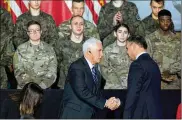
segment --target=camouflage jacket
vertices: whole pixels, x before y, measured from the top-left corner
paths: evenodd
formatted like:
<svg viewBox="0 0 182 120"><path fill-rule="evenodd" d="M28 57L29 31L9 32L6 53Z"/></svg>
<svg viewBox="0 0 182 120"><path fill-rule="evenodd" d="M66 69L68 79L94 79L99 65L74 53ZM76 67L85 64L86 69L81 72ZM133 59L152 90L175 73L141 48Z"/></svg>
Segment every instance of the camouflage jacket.
<svg viewBox="0 0 182 120"><path fill-rule="evenodd" d="M147 36L146 35L146 40L150 43L148 47L149 50L150 48L151 54L151 55L156 62L159 66L161 73L165 72L163 71L168 71L172 74L176 74L181 75L181 69L180 65L181 61L180 53L181 49L180 38L175 35L175 34L171 32L171 34L165 36L161 34L159 29L157 30L151 34Z"/></svg>
<svg viewBox="0 0 182 120"><path fill-rule="evenodd" d="M102 61L100 65L101 67L101 72L103 76L106 81L105 89L127 89L127 78L129 69L130 61L127 54L126 48L123 46L118 46L115 41L114 43L108 46L104 49L104 56Z"/></svg>
<svg viewBox="0 0 182 120"><path fill-rule="evenodd" d="M85 23L84 30L84 36L89 38L90 37L94 37L98 39L99 41L100 39L99 34L96 26L92 23L86 20L84 20L84 25ZM69 25L70 27L70 20L68 20L62 23L58 26L59 32L59 36L61 37L65 37L70 35L71 31Z"/></svg>
<svg viewBox="0 0 182 120"><path fill-rule="evenodd" d="M0 28L0 39L1 37L0 42L0 89L7 89L7 85L8 81L7 75L5 70L5 66L11 66L12 64L12 58L14 53L14 49L11 39L12 41L13 29L14 25L13 24L11 16L9 13L9 12L2 8L0 8L1 27Z"/></svg>
<svg viewBox="0 0 182 120"><path fill-rule="evenodd" d="M19 46L16 51L13 60L14 70L15 76L17 80L18 84L18 88L22 88L26 83L30 82L34 82L40 85L44 89L49 87L55 82L57 75L57 61L55 53L52 47L46 43L42 41L41 41L39 45L32 45L29 40Z"/></svg>
<svg viewBox="0 0 182 120"><path fill-rule="evenodd" d="M156 20L152 18L152 14L150 14L150 15L143 19L140 25L137 29L137 33L142 36L145 37L145 36L150 34L154 32L158 29L160 28L158 20ZM173 33L174 31L174 25L172 21L170 29Z"/></svg>
<svg viewBox="0 0 182 120"><path fill-rule="evenodd" d="M97 27L98 27L99 32L101 40L104 41L105 39L110 40L111 40L115 37L112 34L114 30L113 22L113 18L115 14L119 11L121 11L123 18L123 23L127 24L129 27L132 34L134 34L136 30L136 27L138 27L140 23L140 18L138 14L138 10L135 4L131 2L124 2L122 6L119 8L114 7L114 6L111 1L110 3L105 4L101 9L100 13L99 14L99 18Z"/></svg>
<svg viewBox="0 0 182 120"><path fill-rule="evenodd" d="M41 36L41 40L51 45L53 45L58 38L59 40L58 31L58 30L56 26L55 22L52 17L52 16L41 11L40 10L40 15L36 16L32 16L30 12L31 11L28 11L18 17L15 26L14 35L13 39L13 43L16 49L20 44L21 44L29 40L29 38L27 34L27 23L32 20L34 20L40 23L41 25L42 32Z"/></svg>
<svg viewBox="0 0 182 120"><path fill-rule="evenodd" d="M58 86L63 89L64 87L64 85L68 71L69 67L71 64L71 63L75 61L82 56L83 56L82 47L83 44L85 40L87 40L84 36L84 38L82 42L80 43L76 43L70 40L70 36L65 36L58 44L57 42L55 49L58 60L59 66L58 64L59 69L58 67L59 73L59 79Z"/></svg>
<svg viewBox="0 0 182 120"><path fill-rule="evenodd" d="M10 15L5 9L1 8L0 9L1 23L0 32L1 30L0 37L1 37L0 44L0 66L10 66L12 63L12 58L14 53L14 49L11 39L12 41L13 31L13 27L14 27L11 16Z"/></svg>

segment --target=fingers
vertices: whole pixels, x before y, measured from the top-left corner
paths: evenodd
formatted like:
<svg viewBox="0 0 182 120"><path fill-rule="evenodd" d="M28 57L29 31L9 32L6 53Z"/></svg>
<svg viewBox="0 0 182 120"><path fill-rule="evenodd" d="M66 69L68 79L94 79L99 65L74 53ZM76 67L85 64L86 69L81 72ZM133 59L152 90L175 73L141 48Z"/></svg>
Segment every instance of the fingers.
<svg viewBox="0 0 182 120"><path fill-rule="evenodd" d="M105 105L108 109L113 110L117 109L120 105L120 101L119 98L112 97L110 98L106 101L106 105Z"/></svg>

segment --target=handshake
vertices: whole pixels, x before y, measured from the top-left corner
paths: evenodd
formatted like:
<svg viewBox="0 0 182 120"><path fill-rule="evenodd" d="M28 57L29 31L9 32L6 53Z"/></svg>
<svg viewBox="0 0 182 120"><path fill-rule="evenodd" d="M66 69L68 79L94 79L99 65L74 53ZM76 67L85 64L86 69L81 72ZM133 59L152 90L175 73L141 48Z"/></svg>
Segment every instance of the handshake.
<svg viewBox="0 0 182 120"><path fill-rule="evenodd" d="M112 97L110 98L107 100L106 99L105 107L111 110L114 110L118 108L121 104L121 102L119 98Z"/></svg>

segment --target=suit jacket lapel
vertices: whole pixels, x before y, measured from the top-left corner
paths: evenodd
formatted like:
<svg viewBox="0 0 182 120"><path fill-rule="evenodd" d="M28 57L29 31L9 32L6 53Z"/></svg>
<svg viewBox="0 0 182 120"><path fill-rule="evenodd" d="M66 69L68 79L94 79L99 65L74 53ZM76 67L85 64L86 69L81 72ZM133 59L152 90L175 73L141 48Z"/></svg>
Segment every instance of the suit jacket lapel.
<svg viewBox="0 0 182 120"><path fill-rule="evenodd" d="M88 84L92 89L93 87L95 84L95 83L93 79L92 73L88 64L85 58L83 56L82 58L85 68L87 75L88 73L88 78L89 78L91 79L87 80Z"/></svg>

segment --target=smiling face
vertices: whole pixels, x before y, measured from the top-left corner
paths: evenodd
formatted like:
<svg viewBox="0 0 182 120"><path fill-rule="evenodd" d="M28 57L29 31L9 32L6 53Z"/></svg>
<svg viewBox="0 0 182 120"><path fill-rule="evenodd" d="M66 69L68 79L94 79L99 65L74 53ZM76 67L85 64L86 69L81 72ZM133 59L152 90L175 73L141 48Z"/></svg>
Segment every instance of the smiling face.
<svg viewBox="0 0 182 120"><path fill-rule="evenodd" d="M84 21L82 17L76 16L78 17L74 17L71 22L71 29L73 34L75 35L79 35L83 34L84 28Z"/></svg>

